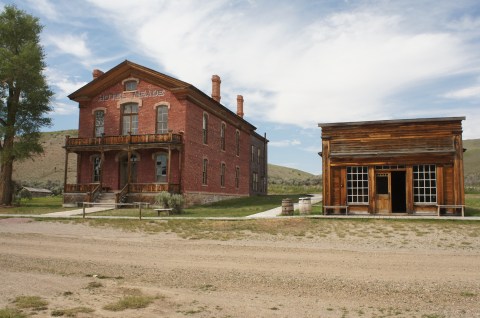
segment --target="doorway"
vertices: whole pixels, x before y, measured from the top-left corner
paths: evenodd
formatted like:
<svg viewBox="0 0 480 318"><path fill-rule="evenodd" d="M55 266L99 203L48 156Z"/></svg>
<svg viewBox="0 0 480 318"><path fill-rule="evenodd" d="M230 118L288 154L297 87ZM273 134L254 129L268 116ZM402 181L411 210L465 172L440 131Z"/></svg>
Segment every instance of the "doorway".
<svg viewBox="0 0 480 318"><path fill-rule="evenodd" d="M388 171L386 172L376 173L376 213L406 213L406 171Z"/></svg>
<svg viewBox="0 0 480 318"><path fill-rule="evenodd" d="M131 172L130 179L128 175L128 155L126 154L120 158L120 189L121 189L128 183L129 178L130 180L131 183L135 183L137 179L137 156L134 154L131 155L131 169L130 174Z"/></svg>

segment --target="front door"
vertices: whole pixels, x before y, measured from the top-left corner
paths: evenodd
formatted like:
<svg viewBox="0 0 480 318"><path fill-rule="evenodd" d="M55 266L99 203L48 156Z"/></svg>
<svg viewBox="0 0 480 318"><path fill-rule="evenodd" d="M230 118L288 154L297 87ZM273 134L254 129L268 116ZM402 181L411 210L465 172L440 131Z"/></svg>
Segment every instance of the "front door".
<svg viewBox="0 0 480 318"><path fill-rule="evenodd" d="M120 189L121 189L127 184L129 179L128 170L128 155L125 155L121 157L120 162ZM135 183L137 178L137 159L135 154L131 154L131 162L130 181L131 183Z"/></svg>
<svg viewBox="0 0 480 318"><path fill-rule="evenodd" d="M390 171L385 173L376 173L376 213L391 213L391 175Z"/></svg>

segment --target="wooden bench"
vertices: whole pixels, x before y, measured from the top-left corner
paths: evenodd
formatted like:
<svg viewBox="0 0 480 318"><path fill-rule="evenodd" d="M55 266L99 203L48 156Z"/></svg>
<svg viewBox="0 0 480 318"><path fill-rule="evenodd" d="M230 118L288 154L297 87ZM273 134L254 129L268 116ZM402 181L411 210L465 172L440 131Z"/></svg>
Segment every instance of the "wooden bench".
<svg viewBox="0 0 480 318"><path fill-rule="evenodd" d="M157 212L157 216L160 216L160 212L166 212L167 215L171 215L170 214L173 209L171 208L154 208L154 212L155 211Z"/></svg>
<svg viewBox="0 0 480 318"><path fill-rule="evenodd" d="M455 209L455 212L457 209L461 209L461 216L464 217L464 209L465 205L437 205L437 215L440 216L441 214L441 209L449 209L447 208Z"/></svg>
<svg viewBox="0 0 480 318"><path fill-rule="evenodd" d="M344 209L345 211L345 215L348 215L348 206L346 205L336 205L332 206L323 206L323 211L325 216L326 215L328 214L327 211L329 209Z"/></svg>

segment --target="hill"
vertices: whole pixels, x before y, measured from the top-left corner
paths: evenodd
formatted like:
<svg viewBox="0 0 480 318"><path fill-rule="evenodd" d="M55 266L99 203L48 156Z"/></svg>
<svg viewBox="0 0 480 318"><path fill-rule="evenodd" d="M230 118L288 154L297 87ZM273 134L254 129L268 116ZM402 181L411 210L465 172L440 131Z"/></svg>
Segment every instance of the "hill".
<svg viewBox="0 0 480 318"><path fill-rule="evenodd" d="M470 140L464 140L463 147L467 150L464 153L464 163L465 185L468 186L480 186L480 139L474 139Z"/></svg>
<svg viewBox="0 0 480 318"><path fill-rule="evenodd" d="M42 186L48 183L63 184L64 175L65 153L63 147L65 143L65 136L69 135L73 137L77 136L77 130L66 130L64 131L48 132L42 133L41 142L45 150L44 154L14 164L14 179L18 182ZM304 186L317 185L321 184L321 176L317 176L297 169L289 168L272 164L269 164L269 184L276 185L292 185L296 186L300 185ZM465 182L466 186L480 186L480 139L474 139L472 140L464 140L464 146L467 150L464 155ZM76 164L75 155L69 158L68 175L68 182L75 183Z"/></svg>

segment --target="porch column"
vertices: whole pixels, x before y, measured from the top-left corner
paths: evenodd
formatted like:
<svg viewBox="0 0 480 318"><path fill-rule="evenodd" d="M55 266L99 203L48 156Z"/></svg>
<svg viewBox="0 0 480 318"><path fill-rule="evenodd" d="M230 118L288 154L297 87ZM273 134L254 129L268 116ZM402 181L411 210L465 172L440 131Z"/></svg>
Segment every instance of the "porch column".
<svg viewBox="0 0 480 318"><path fill-rule="evenodd" d="M168 190L170 190L171 178L171 147L169 144L168 151L167 169L167 178Z"/></svg>
<svg viewBox="0 0 480 318"><path fill-rule="evenodd" d="M100 165L100 173L99 180L101 189L103 186L103 172L104 160L105 158L103 149L101 150Z"/></svg>
<svg viewBox="0 0 480 318"><path fill-rule="evenodd" d="M179 180L178 178L179 193L181 193L182 179L182 150L178 150L179 158Z"/></svg>
<svg viewBox="0 0 480 318"><path fill-rule="evenodd" d="M132 150L128 149L127 160L127 183L130 184L131 182L131 151Z"/></svg>
<svg viewBox="0 0 480 318"><path fill-rule="evenodd" d="M66 135L65 147L66 149L65 158L64 175L64 194L66 191L67 186L67 182L68 164L68 156L69 152L67 149L68 142L69 138L69 135Z"/></svg>

